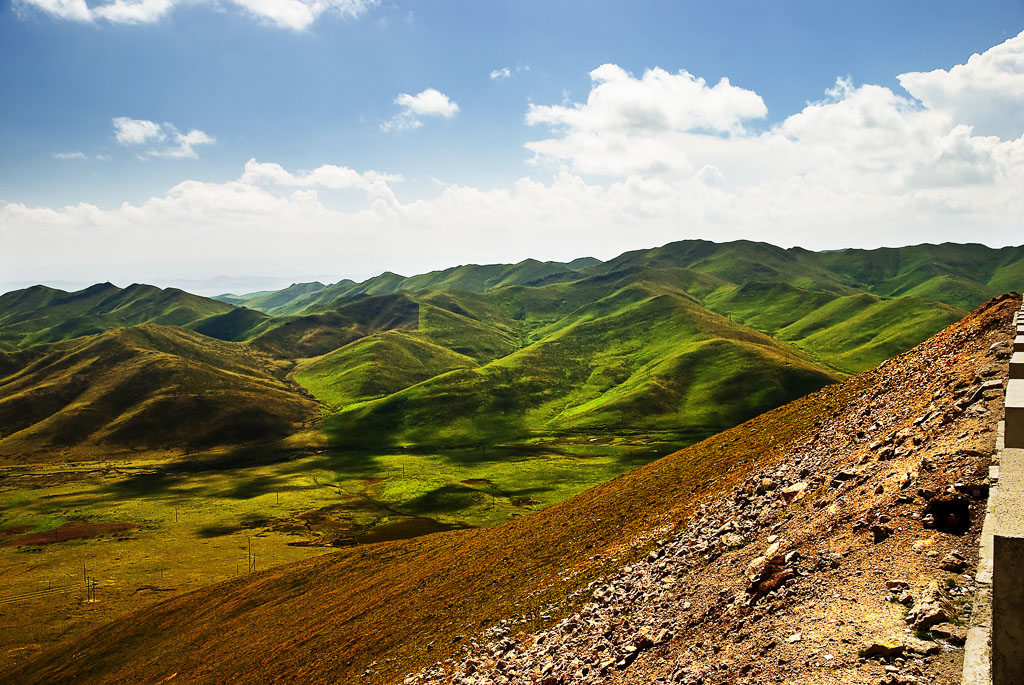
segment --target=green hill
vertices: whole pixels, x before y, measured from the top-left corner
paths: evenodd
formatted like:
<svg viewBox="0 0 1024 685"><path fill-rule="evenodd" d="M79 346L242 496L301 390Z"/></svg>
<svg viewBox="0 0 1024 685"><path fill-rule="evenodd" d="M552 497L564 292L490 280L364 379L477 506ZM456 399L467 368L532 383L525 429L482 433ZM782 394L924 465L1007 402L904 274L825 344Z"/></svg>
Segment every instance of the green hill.
<svg viewBox="0 0 1024 685"><path fill-rule="evenodd" d="M307 306L310 299L328 286L318 282L292 284L284 289L276 291L263 291L240 296L228 294L217 296L213 299L237 306L244 306L273 316L290 314L299 311Z"/></svg>
<svg viewBox="0 0 1024 685"><path fill-rule="evenodd" d="M821 387L837 378L818 367L799 350L705 310L684 295L651 285L636 284L617 290L532 335L540 339L519 350L477 368L455 368L386 397L345 409L328 420L328 430L339 444L366 446L388 440L398 444L484 444L568 431L608 434L656 431L716 430L736 424L762 410Z"/></svg>
<svg viewBox="0 0 1024 685"><path fill-rule="evenodd" d="M346 279L327 286L317 283L295 284L283 290L252 293L240 296L234 295L218 296L219 300L236 305L245 306L276 316L319 313L329 310L347 299L365 295L386 295L406 291L467 291L479 293L510 285L537 285L550 282L575 280L580 270L598 263L594 258L579 258L570 263L544 262L530 259L514 264L464 265L407 277L389 271L359 283Z"/></svg>
<svg viewBox="0 0 1024 685"><path fill-rule="evenodd" d="M203 330L205 334L230 340L245 339L266 324L270 317L258 312L240 312L235 306L173 288L161 289L149 285L135 284L123 289L104 282L74 293L38 286L0 296L0 339L10 347L24 347L94 334L115 328L149 323Z"/></svg>
<svg viewBox="0 0 1024 685"><path fill-rule="evenodd" d="M315 404L284 378L286 367L244 345L218 341L177 328L147 324L35 347L7 356L0 366L0 454L8 460L30 455L53 459L65 456L106 455L112 451L148 449L182 451L237 445L282 438L316 417Z"/></svg>
<svg viewBox="0 0 1024 685"><path fill-rule="evenodd" d="M397 330L391 330L365 337L318 357L302 360L295 371L295 379L309 390L327 406L334 409L385 396L452 370L476 367L473 359L432 343L420 334Z"/></svg>
<svg viewBox="0 0 1024 685"><path fill-rule="evenodd" d="M323 404L326 430L337 445L475 445L560 435L684 433L719 430L846 375L862 371L928 337L1007 285L1024 281L1024 248L993 249L979 245L930 245L820 253L747 241L724 243L690 240L626 253L605 262L586 257L568 263L527 260L514 264L464 265L409 277L388 272L362 282L301 283L276 291L203 298L177 290L135 285L122 289L105 282L73 294L40 286L0 296L0 350L7 350L0 368L13 369L39 345L145 324L179 327L207 336L195 339L246 342L230 349L242 354L266 355L294 365L295 378Z"/></svg>

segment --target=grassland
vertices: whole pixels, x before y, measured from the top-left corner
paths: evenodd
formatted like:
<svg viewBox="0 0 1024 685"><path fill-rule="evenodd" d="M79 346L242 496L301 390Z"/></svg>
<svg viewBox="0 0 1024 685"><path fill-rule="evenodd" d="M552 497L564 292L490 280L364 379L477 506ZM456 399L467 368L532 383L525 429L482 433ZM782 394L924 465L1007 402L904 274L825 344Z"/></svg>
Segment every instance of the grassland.
<svg viewBox="0 0 1024 685"><path fill-rule="evenodd" d="M257 449L244 456L225 452L196 455L190 460L122 459L0 469L0 673L64 639L158 601L248 573L251 551L257 571L348 547L454 529L487 527L539 510L620 475L673 448L668 444L640 445L586 442L524 446L514 450L466 450L435 453L291 453Z"/></svg>
<svg viewBox="0 0 1024 685"><path fill-rule="evenodd" d="M0 368L0 463L36 461L48 462L95 458L95 454L148 451L182 454L215 446L234 446L285 438L317 418L316 402L303 395L300 388L285 378L289 364L271 358L250 347L211 339L176 327L146 324L34 347L7 355L6 374Z"/></svg>
<svg viewBox="0 0 1024 685"><path fill-rule="evenodd" d="M459 646L450 639L451 634L474 634L508 616L526 616L540 625L557 619L560 613L550 603L583 587L607 569L646 551L629 543L638 535L692 511L702 499L728 490L758 464L771 464L777 451L804 437L817 420L871 387L871 377L838 387L830 386L819 395L712 438L691 449L601 484L577 497L494 528L457 531L373 545L358 545L297 565L262 572L250 579L241 578L163 603L146 614L136 614L88 638L89 659L75 663L76 677L104 681L127 677L158 681L180 671L204 680L259 679L271 672L292 671L310 682L353 682L374 661L372 682L392 682L410 665L445 657ZM232 640L232 659L221 653L224 636L245 634L246 640ZM132 640L134 658L129 665L123 657L127 641ZM60 677L61 667L57 660L44 677ZM189 615L187 634L173 628ZM164 639L174 631L178 639Z"/></svg>

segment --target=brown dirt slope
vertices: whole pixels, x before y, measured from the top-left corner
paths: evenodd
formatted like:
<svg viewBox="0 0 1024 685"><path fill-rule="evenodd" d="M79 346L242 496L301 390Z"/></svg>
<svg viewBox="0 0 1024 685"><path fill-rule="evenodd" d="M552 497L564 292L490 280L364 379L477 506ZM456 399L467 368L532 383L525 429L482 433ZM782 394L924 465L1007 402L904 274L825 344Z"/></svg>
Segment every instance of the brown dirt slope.
<svg viewBox="0 0 1024 685"><path fill-rule="evenodd" d="M891 599L916 602L914 617L923 628L956 633L957 625L932 626L937 605L954 624L962 617L971 582L960 574L952 592L943 592L956 547L969 573L973 566L988 464L1002 397L992 382L1006 372L1002 357L1019 297L1004 295L903 355L538 513L488 530L459 531L360 547L203 589L131 615L7 675L17 682L398 682L402 681L499 683L640 682L738 683L787 682L952 682L960 653L946 642L923 642L905 633L904 605L889 600L886 583L899 583ZM884 637L903 641L889 648L892 674L875 658L858 659L857 651Z"/></svg>
<svg viewBox="0 0 1024 685"><path fill-rule="evenodd" d="M317 405L285 377L287 365L239 343L223 342L178 328L146 324L36 347L6 355L0 366L0 458L6 461L45 460L113 453L135 449L197 450L222 445L244 444L283 437L317 416Z"/></svg>

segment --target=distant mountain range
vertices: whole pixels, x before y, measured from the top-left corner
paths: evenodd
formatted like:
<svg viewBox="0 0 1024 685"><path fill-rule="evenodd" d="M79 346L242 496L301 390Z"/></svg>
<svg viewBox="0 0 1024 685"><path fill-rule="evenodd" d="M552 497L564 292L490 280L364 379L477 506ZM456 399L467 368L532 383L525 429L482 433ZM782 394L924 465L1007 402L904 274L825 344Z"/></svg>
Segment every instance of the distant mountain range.
<svg viewBox="0 0 1024 685"><path fill-rule="evenodd" d="M281 290L206 298L171 288L98 284L74 293L38 286L0 295L0 454L33 459L56 450L199 449L279 439L315 424L331 444L362 448L475 445L516 442L547 436L677 436L726 428L912 347L977 305L1024 282L1024 248L950 244L821 253L750 242L684 241L611 259L464 266L408 277L387 273L362 282L300 283Z"/></svg>

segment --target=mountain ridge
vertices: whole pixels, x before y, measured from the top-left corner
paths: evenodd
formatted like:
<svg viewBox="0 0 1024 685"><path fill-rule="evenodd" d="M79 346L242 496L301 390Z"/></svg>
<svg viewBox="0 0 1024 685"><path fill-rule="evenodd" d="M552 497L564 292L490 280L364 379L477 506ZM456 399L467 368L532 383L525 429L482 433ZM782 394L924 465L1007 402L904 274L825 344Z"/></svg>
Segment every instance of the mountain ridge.
<svg viewBox="0 0 1024 685"><path fill-rule="evenodd" d="M332 446L407 445L433 437L439 446L515 441L584 430L612 435L677 426L708 432L721 429L843 376L856 373L906 349L965 315L964 309L993 294L991 285L1024 276L1024 249L945 244L821 253L747 241L725 243L691 240L626 253L608 261L583 258L564 263L526 260L517 264L465 265L409 277L389 273L358 283L297 283L283 290L211 299L137 283L122 289L105 282L72 294L41 286L0 296L0 349L15 351L126 326L153 324L179 326L215 340L236 342L285 363L322 405L326 438ZM721 395L712 376L751 378L752 371L763 380L730 394ZM7 355L0 366L11 367L22 355ZM426 354L426 363L412 363L416 354Z"/></svg>

